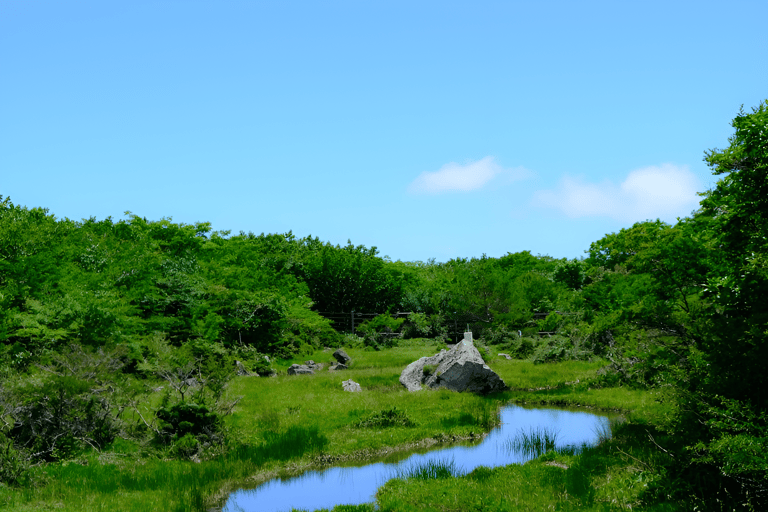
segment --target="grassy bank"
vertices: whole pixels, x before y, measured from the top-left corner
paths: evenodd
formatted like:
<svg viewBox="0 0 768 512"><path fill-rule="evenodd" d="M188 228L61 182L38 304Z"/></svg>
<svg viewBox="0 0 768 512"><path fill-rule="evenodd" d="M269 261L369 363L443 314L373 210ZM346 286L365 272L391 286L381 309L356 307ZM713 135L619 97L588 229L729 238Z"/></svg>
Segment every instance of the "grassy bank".
<svg viewBox="0 0 768 512"><path fill-rule="evenodd" d="M228 395L243 397L232 415L227 418L230 442L224 454L201 462L163 460L142 446L120 440L102 453L92 452L76 460L33 468L33 484L20 488L0 488L0 510L146 511L203 510L219 504L227 491L265 476L324 461L362 458L418 443L477 437L494 426L499 406L511 402L566 404L629 411L639 418L659 417L665 412L651 394L622 388L591 389L588 383L602 363L570 362L546 365L489 357L489 364L506 380L512 390L488 397L444 391L407 393L397 381L404 366L421 356L434 354L439 347L426 341L384 351L347 350L355 362L344 372L320 372L311 376L239 377L230 384ZM404 478L390 482L381 489L378 499L381 510L404 510L427 507L440 510L507 510L522 507L519 496L534 493L550 500L532 502L531 507L577 503L590 506L642 505L637 479L643 480L642 465L632 459L645 457L643 443L632 449L631 436L619 437L590 453L598 470L586 470L587 454L549 454L550 459L463 476L435 478ZM436 494L455 492L470 501L440 505ZM351 378L363 387L363 393L344 393L340 382ZM332 358L330 350L306 357L325 364ZM522 487L496 492L494 486L513 481ZM572 480L581 478L585 490L575 493ZM283 370L294 361L278 361L278 370Z"/></svg>

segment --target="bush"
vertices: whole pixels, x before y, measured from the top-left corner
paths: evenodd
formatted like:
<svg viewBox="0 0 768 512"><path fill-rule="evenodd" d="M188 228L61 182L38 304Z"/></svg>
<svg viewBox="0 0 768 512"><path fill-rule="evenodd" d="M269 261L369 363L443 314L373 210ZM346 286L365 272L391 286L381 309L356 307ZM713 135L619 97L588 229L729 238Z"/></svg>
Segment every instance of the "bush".
<svg viewBox="0 0 768 512"><path fill-rule="evenodd" d="M223 424L219 415L209 410L207 406L189 402L181 402L170 406L161 407L156 414L159 421L158 440L166 444L172 443L177 446L182 446L182 449L187 449L191 446L191 442L187 436L191 436L198 442L205 444L219 444L223 439L222 430ZM187 440L182 441L186 436Z"/></svg>
<svg viewBox="0 0 768 512"><path fill-rule="evenodd" d="M556 337L546 339L535 348L532 359L535 364L557 362L565 360L573 359L572 354L572 345L569 340L562 338Z"/></svg>
<svg viewBox="0 0 768 512"><path fill-rule="evenodd" d="M363 322L356 330L362 333L367 333L371 332L376 333L393 333L398 332L400 328L405 321L405 319L395 319L390 314L386 313L377 316L370 320Z"/></svg>
<svg viewBox="0 0 768 512"><path fill-rule="evenodd" d="M20 485L27 473L28 467L27 457L14 448L12 440L8 438L0 431L0 483L8 485Z"/></svg>
<svg viewBox="0 0 768 512"><path fill-rule="evenodd" d="M562 326L564 322L564 317L555 312L548 315L543 319L538 322L538 327L540 331L553 332L557 332Z"/></svg>
<svg viewBox="0 0 768 512"><path fill-rule="evenodd" d="M397 332L406 319L396 319L388 314L381 314L370 320L363 323L356 329L363 337L365 346L373 348L375 350L379 350L383 347L390 348L397 345Z"/></svg>
<svg viewBox="0 0 768 512"><path fill-rule="evenodd" d="M428 337L433 330L433 328L427 315L422 313L411 313L406 321L402 326L403 338L417 338Z"/></svg>
<svg viewBox="0 0 768 512"><path fill-rule="evenodd" d="M47 460L57 460L71 457L80 451L92 448L101 449L111 442L122 427L117 417L126 397L125 389L116 379L123 364L121 352L89 351L73 343L64 354L54 354L49 364L40 366L46 370L44 380L26 384L6 392L4 399L4 409L13 419L13 426L9 433L16 446L30 451L32 459Z"/></svg>
<svg viewBox="0 0 768 512"><path fill-rule="evenodd" d="M111 442L119 430L119 424L115 417L114 406L110 393L98 393L90 383L73 377L62 377L56 376L40 387L27 387L21 391L23 403L17 406L12 412L14 423L10 433L17 444L30 450L36 458L47 460L55 460L67 458L88 447L102 448Z"/></svg>
<svg viewBox="0 0 768 512"><path fill-rule="evenodd" d="M256 372L259 376L271 375L274 371L272 367L270 357L259 352L253 347L244 345L240 345L232 348L233 356L238 360L240 360L249 371Z"/></svg>
<svg viewBox="0 0 768 512"><path fill-rule="evenodd" d="M487 330L486 335L484 339L491 345L495 345L498 352L504 352L517 359L525 359L529 357L533 354L534 349L533 340L529 337L523 337L519 335L517 331L513 331L507 330L505 326L500 325Z"/></svg>
<svg viewBox="0 0 768 512"><path fill-rule="evenodd" d="M341 346L343 337L332 327L332 322L313 311L301 305L293 304L288 308L288 330L294 339L288 345L295 346L306 345L313 348L332 347L336 348Z"/></svg>

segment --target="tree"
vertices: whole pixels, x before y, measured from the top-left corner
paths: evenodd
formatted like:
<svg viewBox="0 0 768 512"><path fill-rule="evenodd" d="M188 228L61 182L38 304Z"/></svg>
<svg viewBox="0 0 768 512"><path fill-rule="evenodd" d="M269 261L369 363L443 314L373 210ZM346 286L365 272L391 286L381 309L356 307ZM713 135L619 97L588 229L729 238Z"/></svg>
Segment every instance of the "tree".
<svg viewBox="0 0 768 512"><path fill-rule="evenodd" d="M741 506L745 503L759 509L768 505L768 375L765 371L765 362L768 358L768 185L768 100L749 112L741 110L732 123L735 131L726 150L713 149L705 153L705 161L720 178L714 188L704 194L701 211L694 217L705 229L701 237L709 251L709 269L701 298L712 306L702 312L708 326L697 348L700 352L692 357L689 384L683 404L681 419L692 456L691 472L700 480L707 478L717 483L709 493L722 502L732 499Z"/></svg>

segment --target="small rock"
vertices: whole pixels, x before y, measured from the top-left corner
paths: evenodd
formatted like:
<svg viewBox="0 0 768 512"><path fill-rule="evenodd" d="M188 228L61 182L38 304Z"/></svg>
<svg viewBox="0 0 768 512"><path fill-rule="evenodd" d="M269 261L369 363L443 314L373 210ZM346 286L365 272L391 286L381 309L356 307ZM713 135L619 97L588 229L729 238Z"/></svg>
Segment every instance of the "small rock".
<svg viewBox="0 0 768 512"><path fill-rule="evenodd" d="M236 360L235 362L236 370L236 374L239 376L253 376L254 374L249 371L242 363L242 362ZM258 376L258 373L254 375Z"/></svg>
<svg viewBox="0 0 768 512"><path fill-rule="evenodd" d="M329 371L336 371L345 370L349 368L345 365L341 363L334 363L336 364L332 364L329 368Z"/></svg>
<svg viewBox="0 0 768 512"><path fill-rule="evenodd" d="M192 377L185 380L184 383L187 387L193 388L195 387L199 387L200 385L199 381L196 378Z"/></svg>
<svg viewBox="0 0 768 512"><path fill-rule="evenodd" d="M325 366L321 363L317 363L316 364L314 360L307 360L306 362L305 360L305 365L314 371L320 371Z"/></svg>
<svg viewBox="0 0 768 512"><path fill-rule="evenodd" d="M314 371L309 367L305 365L294 364L289 367L287 371L288 375L297 375L310 374L314 374Z"/></svg>
<svg viewBox="0 0 768 512"><path fill-rule="evenodd" d="M504 353L498 353L499 357L503 357L507 359L507 360L511 360L512 358L508 354Z"/></svg>
<svg viewBox="0 0 768 512"><path fill-rule="evenodd" d="M353 392L361 392L362 390L361 386L357 383L353 381L350 379L351 380L344 381L342 382L342 386L344 390L344 391Z"/></svg>
<svg viewBox="0 0 768 512"><path fill-rule="evenodd" d="M340 363L344 365L348 365L351 361L351 359L349 355L342 349L338 349L333 353L333 357Z"/></svg>

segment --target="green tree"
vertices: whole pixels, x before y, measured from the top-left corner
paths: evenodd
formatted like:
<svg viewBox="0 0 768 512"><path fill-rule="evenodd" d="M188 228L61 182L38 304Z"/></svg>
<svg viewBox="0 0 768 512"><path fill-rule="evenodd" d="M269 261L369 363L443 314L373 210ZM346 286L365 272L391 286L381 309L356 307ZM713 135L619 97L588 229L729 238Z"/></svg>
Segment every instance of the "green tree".
<svg viewBox="0 0 768 512"><path fill-rule="evenodd" d="M768 378L764 364L768 357L768 308L764 299L768 296L768 100L749 112L741 110L731 124L735 131L726 149L706 151L705 159L715 174L721 177L713 189L704 194L701 211L696 217L708 228L705 241L710 255L710 268L702 295L711 306L706 312L708 328L699 345L700 353L693 361L684 417L685 430L695 443L691 445L694 466L717 482L722 491L714 498L724 500L730 496L759 508L768 506Z"/></svg>

